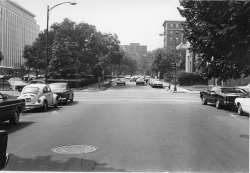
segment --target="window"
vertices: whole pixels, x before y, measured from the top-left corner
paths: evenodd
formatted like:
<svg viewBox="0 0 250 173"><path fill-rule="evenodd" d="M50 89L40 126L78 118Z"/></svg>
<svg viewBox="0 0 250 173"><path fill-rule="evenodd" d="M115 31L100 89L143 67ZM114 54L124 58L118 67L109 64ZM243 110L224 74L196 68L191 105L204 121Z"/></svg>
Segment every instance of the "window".
<svg viewBox="0 0 250 173"><path fill-rule="evenodd" d="M180 27L179 26L179 24L176 24L176 28Z"/></svg>
<svg viewBox="0 0 250 173"><path fill-rule="evenodd" d="M170 24L170 28L173 28L173 24Z"/></svg>
<svg viewBox="0 0 250 173"><path fill-rule="evenodd" d="M176 38L176 42L178 42L179 38Z"/></svg>
<svg viewBox="0 0 250 173"><path fill-rule="evenodd" d="M173 34L173 31L170 31L170 34Z"/></svg>

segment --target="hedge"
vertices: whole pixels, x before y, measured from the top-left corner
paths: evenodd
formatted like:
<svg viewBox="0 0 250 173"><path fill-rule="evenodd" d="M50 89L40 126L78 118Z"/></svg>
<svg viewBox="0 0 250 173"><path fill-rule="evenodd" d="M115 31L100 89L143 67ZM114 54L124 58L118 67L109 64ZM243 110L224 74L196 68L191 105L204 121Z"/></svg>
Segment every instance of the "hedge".
<svg viewBox="0 0 250 173"><path fill-rule="evenodd" d="M209 82L200 75L200 74L192 72L182 72L178 75L178 79L179 85L193 85L202 84L207 85L208 83Z"/></svg>

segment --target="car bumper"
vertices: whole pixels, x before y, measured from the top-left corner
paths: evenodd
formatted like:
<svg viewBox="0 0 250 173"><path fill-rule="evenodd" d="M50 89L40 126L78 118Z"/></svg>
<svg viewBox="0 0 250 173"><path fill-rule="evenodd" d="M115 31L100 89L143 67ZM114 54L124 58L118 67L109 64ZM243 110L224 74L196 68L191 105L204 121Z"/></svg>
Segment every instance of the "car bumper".
<svg viewBox="0 0 250 173"><path fill-rule="evenodd" d="M32 104L26 103L25 106L25 110L27 110L39 108L43 107L43 104L41 103L37 104L39 103Z"/></svg>

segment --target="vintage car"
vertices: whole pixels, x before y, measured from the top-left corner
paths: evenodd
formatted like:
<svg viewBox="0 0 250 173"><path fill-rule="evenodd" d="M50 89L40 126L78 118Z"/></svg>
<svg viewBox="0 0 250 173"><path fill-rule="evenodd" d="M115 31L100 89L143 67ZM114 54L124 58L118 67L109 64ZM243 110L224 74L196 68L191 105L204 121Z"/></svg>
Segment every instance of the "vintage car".
<svg viewBox="0 0 250 173"><path fill-rule="evenodd" d="M240 98L236 98L235 101L235 105L236 105L238 109L238 114L240 115L244 115L242 114L246 113L250 114L250 97L248 96L249 97Z"/></svg>
<svg viewBox="0 0 250 173"><path fill-rule="evenodd" d="M119 76L116 80L116 84L119 85L121 84L126 85L126 81L125 78L121 78Z"/></svg>
<svg viewBox="0 0 250 173"><path fill-rule="evenodd" d="M138 76L131 76L130 81L130 82L134 82L140 77Z"/></svg>
<svg viewBox="0 0 250 173"><path fill-rule="evenodd" d="M3 130L0 130L0 170L4 169L8 163L10 156L7 152L8 136L8 135L7 131Z"/></svg>
<svg viewBox="0 0 250 173"><path fill-rule="evenodd" d="M51 87L52 92L58 95L58 101L60 102L64 102L62 103L68 104L69 101L73 102L74 98L74 93L72 89L70 88L68 83L62 82L64 83L53 83L49 84L50 89Z"/></svg>
<svg viewBox="0 0 250 173"><path fill-rule="evenodd" d="M10 85L10 89L17 90L20 92L21 92L23 88L28 84L20 79L21 78L13 77L15 78L10 78L8 81Z"/></svg>
<svg viewBox="0 0 250 173"><path fill-rule="evenodd" d="M236 86L239 88L243 89L247 92L250 93L250 82L248 85L244 86Z"/></svg>
<svg viewBox="0 0 250 173"><path fill-rule="evenodd" d="M25 109L29 109L40 108L44 111L46 111L50 105L51 106L57 107L58 105L58 95L53 93L48 85L44 84L30 84L23 88L23 89L20 96L17 98L20 98L25 99L26 103L25 105Z"/></svg>
<svg viewBox="0 0 250 173"><path fill-rule="evenodd" d="M145 85L145 81L143 77L141 77L136 80L136 85L142 85L140 84Z"/></svg>
<svg viewBox="0 0 250 173"><path fill-rule="evenodd" d="M206 91L201 91L200 94L201 102L204 106L205 105L209 102L210 103L215 103L217 109L219 109L223 106L234 106L235 104L235 99L239 97L243 97L248 95L249 94L245 92L245 90L235 87L224 87L216 86L218 87L214 87L210 90Z"/></svg>
<svg viewBox="0 0 250 173"><path fill-rule="evenodd" d="M0 122L9 121L11 125L12 124L14 125L19 123L20 115L23 111L25 107L25 99L11 99L6 95L4 95L0 93Z"/></svg>
<svg viewBox="0 0 250 173"><path fill-rule="evenodd" d="M155 79L150 83L152 84L150 84L152 88L159 87L160 88L164 88L163 85L163 84L159 79Z"/></svg>

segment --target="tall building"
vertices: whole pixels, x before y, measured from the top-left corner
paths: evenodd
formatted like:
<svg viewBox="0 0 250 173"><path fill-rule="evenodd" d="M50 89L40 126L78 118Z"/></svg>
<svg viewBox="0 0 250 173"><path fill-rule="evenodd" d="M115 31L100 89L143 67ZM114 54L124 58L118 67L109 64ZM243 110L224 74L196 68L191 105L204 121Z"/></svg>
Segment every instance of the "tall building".
<svg viewBox="0 0 250 173"><path fill-rule="evenodd" d="M3 61L1 61L0 66L0 74L3 75L11 74L14 67L20 66L24 61L22 57L24 45L31 45L37 37L40 31L40 27L37 24L35 18L36 16L16 3L9 0L0 0L0 51L3 53L4 57Z"/></svg>
<svg viewBox="0 0 250 173"><path fill-rule="evenodd" d="M164 29L164 34L163 32L164 40L164 48L174 48L180 44L185 42L183 32L182 34L183 29L181 23L185 21L164 21L163 25Z"/></svg>
<svg viewBox="0 0 250 173"><path fill-rule="evenodd" d="M125 52L130 54L134 57L139 57L139 56L147 53L147 46L143 45L141 45L138 43L130 43L130 45L122 45L120 46Z"/></svg>

